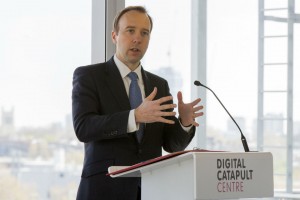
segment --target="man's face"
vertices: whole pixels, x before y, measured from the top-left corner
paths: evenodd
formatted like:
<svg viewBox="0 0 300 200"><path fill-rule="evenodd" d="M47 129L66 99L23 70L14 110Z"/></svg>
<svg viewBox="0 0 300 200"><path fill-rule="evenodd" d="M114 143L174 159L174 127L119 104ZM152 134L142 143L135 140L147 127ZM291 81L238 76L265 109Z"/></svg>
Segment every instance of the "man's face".
<svg viewBox="0 0 300 200"><path fill-rule="evenodd" d="M136 11L129 11L123 15L120 19L119 24L119 32L112 32L112 39L116 47L116 56L125 64L132 70L133 70L138 66L140 61L144 55L148 47L150 36L150 27L151 29L150 21L147 15L143 13Z"/></svg>

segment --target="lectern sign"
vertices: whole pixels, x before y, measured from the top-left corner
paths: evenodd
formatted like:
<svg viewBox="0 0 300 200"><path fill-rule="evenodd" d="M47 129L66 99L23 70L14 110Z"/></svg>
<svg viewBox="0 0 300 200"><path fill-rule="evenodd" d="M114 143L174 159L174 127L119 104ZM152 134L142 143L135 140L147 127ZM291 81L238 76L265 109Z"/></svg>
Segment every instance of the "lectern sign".
<svg viewBox="0 0 300 200"><path fill-rule="evenodd" d="M255 193L257 197L264 197L266 193L270 196L273 196L273 179L272 158L271 154L249 153L214 153L210 154L195 154L197 173L196 172L198 186L196 186L199 191L197 199L210 199L214 193L214 198L229 198L252 197ZM271 177L267 179L264 177ZM199 181L204 180L206 181Z"/></svg>
<svg viewBox="0 0 300 200"><path fill-rule="evenodd" d="M219 181L217 185L218 192L243 192L244 182L248 180L252 180L253 176L253 169L247 169L244 158L227 158L223 159L217 159L217 178Z"/></svg>

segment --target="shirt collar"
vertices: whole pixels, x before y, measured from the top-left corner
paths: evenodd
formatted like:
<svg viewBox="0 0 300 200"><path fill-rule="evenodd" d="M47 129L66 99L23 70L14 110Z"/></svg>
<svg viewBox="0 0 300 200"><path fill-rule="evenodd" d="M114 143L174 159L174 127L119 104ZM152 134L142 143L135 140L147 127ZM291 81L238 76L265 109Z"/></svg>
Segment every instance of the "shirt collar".
<svg viewBox="0 0 300 200"><path fill-rule="evenodd" d="M122 78L125 78L131 71L125 64L118 59L116 55L114 55L114 61L117 67L120 72ZM140 80L142 80L141 77L142 77L141 72L141 62L139 65L134 71L138 76Z"/></svg>

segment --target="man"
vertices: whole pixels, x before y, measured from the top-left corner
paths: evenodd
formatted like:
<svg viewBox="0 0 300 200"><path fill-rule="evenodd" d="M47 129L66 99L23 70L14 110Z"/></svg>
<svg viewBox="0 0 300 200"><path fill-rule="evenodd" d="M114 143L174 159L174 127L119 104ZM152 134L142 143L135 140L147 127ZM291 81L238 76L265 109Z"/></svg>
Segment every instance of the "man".
<svg viewBox="0 0 300 200"><path fill-rule="evenodd" d="M152 20L143 7L137 6L135 7L127 7L116 16L112 33L112 39L116 47L116 53L108 62L77 68L74 73L72 99L74 129L79 140L84 143L85 155L82 176L77 196L78 200L120 199L125 200L140 199L140 178L118 178L114 179L106 175L109 166L127 166L157 157L162 155L162 147L168 152L184 150L194 136L196 126L200 126L194 119L203 115L202 106L197 106L201 99L197 99L191 103L185 104L182 99L182 93L178 92L178 102L179 120L175 117L176 113L172 111L177 105L173 103L173 99L169 92L168 82L162 78L144 70L140 62L148 47L152 26ZM132 101L127 97L131 95L131 87L134 81L127 75L131 72L135 72L138 77L139 94L142 101L137 107L131 105ZM140 97L134 97L133 101L138 99Z"/></svg>

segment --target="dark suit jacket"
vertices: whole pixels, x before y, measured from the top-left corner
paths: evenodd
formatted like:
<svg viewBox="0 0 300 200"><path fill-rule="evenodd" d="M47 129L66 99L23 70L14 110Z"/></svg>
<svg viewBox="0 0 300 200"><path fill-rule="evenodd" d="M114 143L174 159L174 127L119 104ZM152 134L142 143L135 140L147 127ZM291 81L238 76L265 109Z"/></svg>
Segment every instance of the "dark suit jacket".
<svg viewBox="0 0 300 200"><path fill-rule="evenodd" d="M131 200L136 199L140 178L118 178L112 179L106 175L108 167L113 165L120 166L126 166L157 157L162 155L162 146L166 152L173 152L185 149L192 139L196 129L193 127L190 133L186 133L181 127L176 117L170 117L177 122L173 125L161 123L150 123L145 125L143 138L141 143L139 144L134 133L127 133L127 128L130 105L129 101L122 78L112 57L108 62L87 66L77 68L74 73L73 80L72 103L74 129L79 140L84 143L85 156L81 181L78 192L77 199L83 200L100 199L126 199ZM148 96L156 86L158 92L155 99L170 95L168 83L164 79L142 69L142 75L145 87L145 95Z"/></svg>

